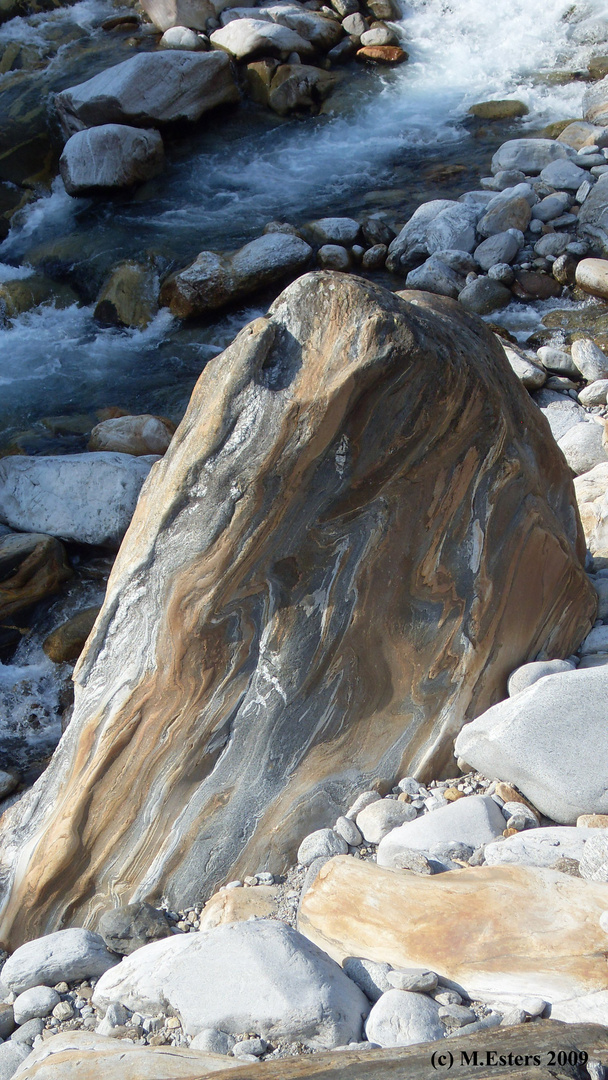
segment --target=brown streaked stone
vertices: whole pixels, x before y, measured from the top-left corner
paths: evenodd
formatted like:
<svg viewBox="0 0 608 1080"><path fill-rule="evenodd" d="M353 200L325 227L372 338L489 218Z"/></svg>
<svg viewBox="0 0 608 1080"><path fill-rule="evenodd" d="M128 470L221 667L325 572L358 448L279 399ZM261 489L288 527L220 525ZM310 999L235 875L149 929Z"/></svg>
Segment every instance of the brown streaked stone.
<svg viewBox="0 0 608 1080"><path fill-rule="evenodd" d="M200 931L209 930L225 923L230 923L247 920L251 918L266 918L277 914L277 898L278 890L277 886L267 886L259 885L248 889L238 888L221 890L212 896L206 904L200 916Z"/></svg>
<svg viewBox="0 0 608 1080"><path fill-rule="evenodd" d="M360 61L391 65L403 63L409 59L409 54L404 50L397 46L381 46L365 46L357 50L356 59Z"/></svg>
<svg viewBox="0 0 608 1080"><path fill-rule="evenodd" d="M93 925L106 907L136 898L182 906L208 898L220 885L261 865L278 874L291 865L302 836L336 821L360 790L392 786L398 777L451 775L454 735L463 724L505 696L509 672L537 655L568 656L590 629L598 602L583 569L585 551L570 474L542 416L514 375L495 336L455 301L413 292L397 296L360 278L321 271L300 278L205 368L167 454L153 468L110 578L104 607L77 667L73 718L43 778L1 819L1 940L13 946L67 923Z"/></svg>

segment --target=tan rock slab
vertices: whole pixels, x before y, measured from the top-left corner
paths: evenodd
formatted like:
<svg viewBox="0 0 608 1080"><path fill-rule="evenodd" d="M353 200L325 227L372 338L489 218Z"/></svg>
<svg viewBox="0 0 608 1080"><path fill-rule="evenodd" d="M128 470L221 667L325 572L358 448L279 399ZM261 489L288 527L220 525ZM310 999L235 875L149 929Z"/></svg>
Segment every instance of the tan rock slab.
<svg viewBox="0 0 608 1080"><path fill-rule="evenodd" d="M579 816L576 822L576 826L580 828L608 828L608 815L604 814L585 814Z"/></svg>
<svg viewBox="0 0 608 1080"><path fill-rule="evenodd" d="M608 982L606 959L606 937L598 922L608 903L605 883L593 883L541 868L517 866L471 867L430 877L385 869L341 855L325 864L302 900L298 921L298 929L340 963L349 955L392 964L394 968L425 967L461 987L469 994L518 993L533 994L553 1002L605 989Z"/></svg>
<svg viewBox="0 0 608 1080"><path fill-rule="evenodd" d="M224 923L230 923L247 920L253 918L264 918L276 915L278 890L276 886L259 886L244 888L224 889L213 895L204 907L200 917L200 931L209 930Z"/></svg>
<svg viewBox="0 0 608 1080"><path fill-rule="evenodd" d="M511 785L502 781L498 781L495 786L494 792L504 803L511 802L519 802L527 806L532 810L537 812L535 807L515 788Z"/></svg>
<svg viewBox="0 0 608 1080"><path fill-rule="evenodd" d="M603 127L594 125L583 121L574 121L567 124L557 137L557 142L562 142L572 147L573 149L578 150L587 145L593 145L597 136L604 131Z"/></svg>
<svg viewBox="0 0 608 1080"><path fill-rule="evenodd" d="M226 1072L242 1066L238 1061L219 1055L175 1047L145 1047L94 1033L77 1031L59 1033L31 1053L14 1075L16 1080L115 1080L196 1080L216 1071Z"/></svg>
<svg viewBox="0 0 608 1080"><path fill-rule="evenodd" d="M578 286L588 293L605 299L608 298L608 260L596 258L588 258L580 261L577 265L575 279Z"/></svg>
<svg viewBox="0 0 608 1080"><path fill-rule="evenodd" d="M399 46L370 46L361 47L356 54L356 59L363 62L370 62L375 64L394 65L402 63L409 59L409 54Z"/></svg>

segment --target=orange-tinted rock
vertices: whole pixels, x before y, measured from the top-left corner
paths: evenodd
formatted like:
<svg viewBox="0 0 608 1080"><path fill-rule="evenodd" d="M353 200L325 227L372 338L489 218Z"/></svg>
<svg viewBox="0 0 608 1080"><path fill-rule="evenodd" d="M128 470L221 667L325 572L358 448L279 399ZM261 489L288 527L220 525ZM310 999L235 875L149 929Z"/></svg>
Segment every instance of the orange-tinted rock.
<svg viewBox="0 0 608 1080"><path fill-rule="evenodd" d="M465 988L468 994L496 995L506 993L539 995L550 1003L606 989L606 936L598 921L606 906L605 882L589 882L544 868L512 865L471 867L428 877L405 871L388 870L347 856L338 856L324 865L303 897L298 917L298 930L339 962L350 955L388 963L397 968L427 968Z"/></svg>
<svg viewBox="0 0 608 1080"><path fill-rule="evenodd" d="M365 46L357 50L356 57L359 61L391 65L403 63L409 59L409 54L399 46Z"/></svg>
<svg viewBox="0 0 608 1080"><path fill-rule="evenodd" d="M30 793L4 814L0 831L1 940L15 945L67 922L94 925L99 913L134 896L180 907L207 898L224 882L264 867L276 874L290 866L303 835L334 823L357 794L414 773L423 779L453 772L453 737L463 723L505 696L507 677L517 666L539 655L568 656L589 630L597 604L582 565L585 553L570 474L541 414L519 382L491 330L453 301L416 292L402 298L357 277L322 271L300 278L221 355L207 363L168 451L151 473L112 572L104 607L76 670L73 720L35 791L36 813L28 813Z"/></svg>
<svg viewBox="0 0 608 1080"><path fill-rule="evenodd" d="M99 607L91 607L81 611L55 629L43 642L43 648L45 652L53 662L58 663L70 662L77 659L92 629L100 609Z"/></svg>
<svg viewBox="0 0 608 1080"><path fill-rule="evenodd" d="M0 537L0 621L4 622L44 598L57 592L72 575L65 549L59 540L46 535L33 533L16 533Z"/></svg>
<svg viewBox="0 0 608 1080"><path fill-rule="evenodd" d="M87 448L92 451L114 451L138 456L164 454L170 444L175 428L171 422L163 418L148 414L133 416L125 416L106 419L93 428Z"/></svg>
<svg viewBox="0 0 608 1080"><path fill-rule="evenodd" d="M276 915L278 910L277 897L278 890L277 886L269 886L260 885L246 889L242 888L224 889L213 895L204 907L200 917L200 932L209 930L223 924L243 921L253 918L265 918Z"/></svg>

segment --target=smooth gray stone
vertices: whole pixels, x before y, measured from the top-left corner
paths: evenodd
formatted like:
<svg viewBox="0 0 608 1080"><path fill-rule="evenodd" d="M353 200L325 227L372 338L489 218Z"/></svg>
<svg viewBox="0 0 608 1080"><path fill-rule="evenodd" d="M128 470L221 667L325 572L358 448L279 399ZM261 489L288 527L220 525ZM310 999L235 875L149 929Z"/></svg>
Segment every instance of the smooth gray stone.
<svg viewBox="0 0 608 1080"><path fill-rule="evenodd" d="M212 49L221 49L240 60L262 54L279 57L285 60L293 52L297 52L300 57L308 57L314 55L315 49L311 42L292 29L274 22L255 17L238 19L215 31L210 36Z"/></svg>
<svg viewBox="0 0 608 1080"><path fill-rule="evenodd" d="M507 306L513 298L508 288L491 278L487 277L480 277L463 288L458 297L459 302L466 310L479 315L490 314Z"/></svg>
<svg viewBox="0 0 608 1080"><path fill-rule="evenodd" d="M348 843L331 829L327 828L315 831L304 838L298 850L297 860L300 865L308 866L315 860L319 858L329 858L341 854L348 854Z"/></svg>
<svg viewBox="0 0 608 1080"><path fill-rule="evenodd" d="M365 1030L367 1038L383 1047L404 1046L432 1041L441 1038L445 1032L439 1018L440 1007L431 999L421 994L395 989L391 989L385 993L373 1007L365 1025Z"/></svg>
<svg viewBox="0 0 608 1080"><path fill-rule="evenodd" d="M31 1047L35 1038L43 1032L44 1028L44 1019L36 1017L28 1020L19 1026L10 1037L11 1041Z"/></svg>
<svg viewBox="0 0 608 1080"><path fill-rule="evenodd" d="M433 218L429 225L427 233L427 247L431 254L445 249L466 252L472 252L476 243L476 226L480 216L481 208L471 204L454 203L453 205L445 208Z"/></svg>
<svg viewBox="0 0 608 1080"><path fill-rule="evenodd" d="M377 801L360 811L356 819L356 823L366 842L378 844L386 834L401 824L414 820L417 816L416 809L409 803L392 800Z"/></svg>
<svg viewBox="0 0 608 1080"><path fill-rule="evenodd" d="M526 357L504 342L503 347L507 358L513 370L524 386L528 389L533 390L540 389L546 381L547 375L543 367L527 357Z"/></svg>
<svg viewBox="0 0 608 1080"><path fill-rule="evenodd" d="M391 270L401 269L406 270L420 261L419 255L430 255L427 243L428 231L433 220L443 211L455 205L452 200L431 200L430 202L421 204L389 245L389 253L386 266Z"/></svg>
<svg viewBox="0 0 608 1080"><path fill-rule="evenodd" d="M406 278L406 287L419 289L457 299L465 284L465 278L447 265L439 255L433 255L420 266L410 271Z"/></svg>
<svg viewBox="0 0 608 1080"><path fill-rule="evenodd" d="M61 999L56 990L44 985L38 985L27 990L18 995L13 1005L15 1021L19 1026L32 1019L48 1016Z"/></svg>
<svg viewBox="0 0 608 1080"><path fill-rule="evenodd" d="M398 969L387 972L387 980L392 988L414 992L425 993L435 990L438 984L438 977L436 973L428 970L420 969Z"/></svg>
<svg viewBox="0 0 608 1080"><path fill-rule="evenodd" d="M361 227L358 221L347 217L327 217L309 223L303 230L306 237L310 237L311 242L320 245L328 244L333 245L352 246L358 239Z"/></svg>
<svg viewBox="0 0 608 1080"><path fill-rule="evenodd" d="M548 369L561 375L572 376L577 379L582 375L572 360L571 353L551 346L543 346L537 350L537 355L542 364Z"/></svg>
<svg viewBox="0 0 608 1080"><path fill-rule="evenodd" d="M200 1031L192 1040L190 1044L191 1048L217 1054L226 1055L230 1054L235 1044L235 1040L233 1036L214 1028L207 1028Z"/></svg>
<svg viewBox="0 0 608 1080"><path fill-rule="evenodd" d="M548 139L530 139L526 138L507 141L501 145L494 155L492 161L492 173L496 174L503 170L517 169L528 175L534 175L538 174L553 161L560 159L572 159L575 155L575 151L563 143Z"/></svg>
<svg viewBox="0 0 608 1080"><path fill-rule="evenodd" d="M355 823L349 818L342 816L337 821L334 827L334 831L350 846L359 846L362 842L362 835Z"/></svg>
<svg viewBox="0 0 608 1080"><path fill-rule="evenodd" d="M145 127L180 121L196 121L206 112L220 105L238 101L239 93L231 71L229 58L223 53L175 52L159 51L138 54L80 84L69 88L55 95L55 107L67 137L84 128L107 124L124 124Z"/></svg>
<svg viewBox="0 0 608 1080"><path fill-rule="evenodd" d="M544 676L564 671L574 670L576 665L570 661L557 659L548 661L534 661L523 665L515 670L509 677L507 686L509 696L511 697L527 688Z"/></svg>
<svg viewBox="0 0 608 1080"><path fill-rule="evenodd" d="M534 394L533 399L540 408L548 421L555 441L559 441L574 424L588 422L588 416L584 409L577 403L563 394L550 390L543 389Z"/></svg>
<svg viewBox="0 0 608 1080"><path fill-rule="evenodd" d="M109 952L102 938L94 932L78 928L71 928L29 941L16 949L6 962L2 971L3 982L16 994L35 986L42 984L53 986L62 981L70 982L76 980L99 976L118 963L118 958Z"/></svg>
<svg viewBox="0 0 608 1080"><path fill-rule="evenodd" d="M457 801L395 829L380 842L377 854L377 861L379 866L394 867L401 848L412 848L428 852L435 844L453 841L459 841L473 848L490 841L501 835L505 827L504 817L495 802L489 796L471 796Z"/></svg>
<svg viewBox="0 0 608 1080"><path fill-rule="evenodd" d="M371 1001L375 1002L386 992L392 988L388 978L392 967L387 963L381 963L364 958L348 957L342 963L343 970L349 978L353 980Z"/></svg>
<svg viewBox="0 0 608 1080"><path fill-rule="evenodd" d="M573 362L586 380L590 382L608 377L608 357L592 339L578 339L573 342L571 349Z"/></svg>
<svg viewBox="0 0 608 1080"><path fill-rule="evenodd" d="M552 162L543 169L540 174L540 179L555 188L561 190L576 192L582 182L587 178L587 174L584 169L579 167L575 161L557 160Z"/></svg>
<svg viewBox="0 0 608 1080"><path fill-rule="evenodd" d="M278 921L260 919L223 925L203 933L174 936L140 948L99 979L91 1003L104 1009L117 1000L131 1010L154 1016L168 1007L181 1017L185 1032L193 1036L204 1029L213 1028L235 1035L252 1031L267 1039L301 1040L321 1049L360 1039L362 1021L370 1006L364 994L333 960L297 931Z"/></svg>
<svg viewBox="0 0 608 1080"><path fill-rule="evenodd" d="M608 669L600 667L554 674L540 680L513 698L498 703L462 729L456 740L454 751L486 776L498 777L516 785L541 813L562 824L574 824L582 813L608 813L608 778L596 763L608 760L608 717L606 713L606 696L608 692Z"/></svg>
<svg viewBox="0 0 608 1080"><path fill-rule="evenodd" d="M7 1039L11 1034L15 1027L14 1011L12 1005L0 1002L0 1039ZM9 992L4 982L0 988L0 997L7 997Z"/></svg>
<svg viewBox="0 0 608 1080"><path fill-rule="evenodd" d="M600 463L608 461L608 456L603 441L604 431L603 427L592 421L584 424L577 424L572 427L558 440L558 444L563 453L573 473L577 476L588 472Z"/></svg>
<svg viewBox="0 0 608 1080"><path fill-rule="evenodd" d="M511 263L519 249L519 243L512 232L505 231L491 236L486 239L475 249L474 254L475 259L482 269L487 271L496 264L503 263Z"/></svg>
<svg viewBox="0 0 608 1080"><path fill-rule="evenodd" d="M532 219L548 222L564 213L569 204L570 200L566 192L556 192L546 196L532 208Z"/></svg>
<svg viewBox="0 0 608 1080"><path fill-rule="evenodd" d="M550 233L541 237L534 246L535 253L541 257L545 257L550 256L557 257L565 253L572 238L570 234L564 233Z"/></svg>

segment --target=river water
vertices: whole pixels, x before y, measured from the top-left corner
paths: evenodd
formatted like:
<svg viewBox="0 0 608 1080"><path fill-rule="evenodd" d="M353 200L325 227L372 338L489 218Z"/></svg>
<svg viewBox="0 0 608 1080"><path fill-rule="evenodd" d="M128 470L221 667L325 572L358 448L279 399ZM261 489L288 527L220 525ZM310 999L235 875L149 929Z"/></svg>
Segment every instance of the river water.
<svg viewBox="0 0 608 1080"><path fill-rule="evenodd" d="M129 199L97 200L69 198L60 180L17 214L8 237L0 246L0 281L39 272L69 273L81 300L61 309L47 302L0 328L0 448L25 429L33 447L45 450L41 418L116 404L132 411L160 412L178 420L204 362L223 349L243 324L264 309L257 302L215 320L184 327L163 310L145 331L102 329L93 320L93 300L110 267L124 257L153 257L161 268L187 261L204 248L232 248L257 235L268 220L303 221L329 214L364 215L383 211L391 224L403 223L418 203L434 197L453 197L476 186L497 143L491 134L480 140L463 121L471 103L501 96L522 99L531 111L512 133L537 132L550 121L579 116L585 83L556 74L584 70L590 54L597 51L597 22L608 18L608 2L593 0L574 5L568 0L520 0L491 4L483 0L409 0L396 26L411 57L406 65L380 73L355 67L319 117L283 121L249 105L208 119L208 127L168 144L168 168ZM0 48L12 41L26 42L51 58L37 77L39 96L85 78L130 54L116 51L100 23L119 9L108 0L84 0L72 7L9 22L0 28ZM58 734L59 684L35 637L23 641L10 665L0 666L0 744L10 735L13 759L19 759L18 743L50 747ZM436 186L433 169L446 162L461 166L450 188ZM50 621L82 604L78 589L49 614ZM94 603L104 590L89 581L87 602ZM15 73L0 76L1 88Z"/></svg>

